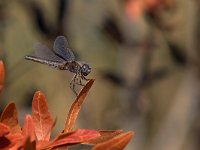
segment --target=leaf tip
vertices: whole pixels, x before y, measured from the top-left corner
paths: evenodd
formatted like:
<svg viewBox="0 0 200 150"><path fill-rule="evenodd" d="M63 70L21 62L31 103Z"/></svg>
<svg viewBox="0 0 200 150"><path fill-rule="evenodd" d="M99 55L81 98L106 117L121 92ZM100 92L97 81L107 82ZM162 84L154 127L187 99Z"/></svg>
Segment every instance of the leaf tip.
<svg viewBox="0 0 200 150"><path fill-rule="evenodd" d="M4 64L2 60L0 60L0 93L2 91L4 83L5 73Z"/></svg>
<svg viewBox="0 0 200 150"><path fill-rule="evenodd" d="M41 91L37 91L33 94L39 96L44 96L44 95Z"/></svg>

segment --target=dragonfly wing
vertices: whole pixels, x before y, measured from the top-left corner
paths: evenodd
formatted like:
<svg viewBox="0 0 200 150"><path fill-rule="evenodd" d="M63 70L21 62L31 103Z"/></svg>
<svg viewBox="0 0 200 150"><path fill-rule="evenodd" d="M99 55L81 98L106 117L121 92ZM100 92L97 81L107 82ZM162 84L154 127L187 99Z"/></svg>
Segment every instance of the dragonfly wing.
<svg viewBox="0 0 200 150"><path fill-rule="evenodd" d="M73 53L68 47L68 43L65 37L63 36L58 36L54 42L53 51L54 49L54 51L57 55L58 56L62 58L66 61L74 61L75 59L75 57Z"/></svg>
<svg viewBox="0 0 200 150"><path fill-rule="evenodd" d="M56 62L63 62L64 60L56 55L53 51L44 45L40 43L36 43L38 44L35 44L33 48L34 48L35 54L36 57L46 60L48 60Z"/></svg>

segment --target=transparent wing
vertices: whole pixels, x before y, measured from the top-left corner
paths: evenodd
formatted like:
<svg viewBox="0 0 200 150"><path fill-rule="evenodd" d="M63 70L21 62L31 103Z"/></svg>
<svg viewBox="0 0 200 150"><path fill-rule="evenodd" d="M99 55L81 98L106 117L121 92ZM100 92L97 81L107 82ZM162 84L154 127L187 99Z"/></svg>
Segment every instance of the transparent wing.
<svg viewBox="0 0 200 150"><path fill-rule="evenodd" d="M68 47L68 43L65 37L63 36L58 36L54 42L54 44L53 49L56 54L62 58L67 61L74 61L75 59L75 57L73 53Z"/></svg>
<svg viewBox="0 0 200 150"><path fill-rule="evenodd" d="M36 43L38 44L35 44L33 48L35 52L35 56L39 58L52 61L57 62L62 62L65 60L59 57L55 54L54 53L53 51L44 45L40 43Z"/></svg>

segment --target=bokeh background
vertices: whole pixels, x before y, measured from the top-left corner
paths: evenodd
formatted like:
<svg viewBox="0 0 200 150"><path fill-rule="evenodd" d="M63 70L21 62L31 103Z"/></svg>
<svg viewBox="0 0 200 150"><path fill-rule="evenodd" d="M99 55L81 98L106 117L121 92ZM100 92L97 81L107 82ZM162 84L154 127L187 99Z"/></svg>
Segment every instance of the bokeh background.
<svg viewBox="0 0 200 150"><path fill-rule="evenodd" d="M78 60L86 61L92 66L92 71L88 78L95 78L96 80L85 101L80 113L77 124L77 128L110 129L122 129L126 131L131 130L135 132L135 136L125 149L130 150L200 150L200 63L199 59L200 55L200 1L194 0L82 0L0 0L0 58L4 61L6 68L6 80L4 89L1 95L0 105L2 109L8 101L13 101L16 103L21 124L26 113L31 113L31 102L33 94L37 90L41 90L46 96L51 114L58 119L54 130L55 134L63 129L66 116L69 108L75 96L68 86L73 74L66 71L52 69L47 66L25 60L23 56L33 53L33 45L38 42L45 43L50 49L57 35L65 35ZM73 147L73 149L88 149L88 147Z"/></svg>

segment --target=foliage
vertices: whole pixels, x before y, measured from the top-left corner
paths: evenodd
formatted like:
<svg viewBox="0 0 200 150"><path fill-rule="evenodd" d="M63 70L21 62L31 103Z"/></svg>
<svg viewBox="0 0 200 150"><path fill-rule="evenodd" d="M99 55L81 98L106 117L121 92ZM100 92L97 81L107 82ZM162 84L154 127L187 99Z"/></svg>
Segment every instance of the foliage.
<svg viewBox="0 0 200 150"><path fill-rule="evenodd" d="M155 13L156 13L160 14L158 12L162 9L167 9L171 7L172 7L172 6L174 2L174 0L124 0L125 4L124 3L125 14L130 18L136 19L137 17L143 15L146 11L146 13L150 13L151 15L155 15Z"/></svg>
<svg viewBox="0 0 200 150"><path fill-rule="evenodd" d="M44 94L40 91L35 92L32 102L32 115L28 114L26 115L24 121L22 129L18 122L16 105L12 101L7 105L3 111L0 117L0 149L9 149L14 150L18 149L31 150L67 149L69 146L77 144L85 144L93 146L92 150L121 150L126 146L133 136L133 132L123 132L122 130L108 131L101 131L86 129L79 129L73 130L74 125L82 104L89 90L93 84L95 80L91 78L83 88L77 97L74 101L70 109L66 119L65 126L62 132L57 134L54 138L51 139L51 131L55 124L55 122L51 116L49 111ZM0 63L0 91L2 91L3 84L4 80L4 66L2 60Z"/></svg>

